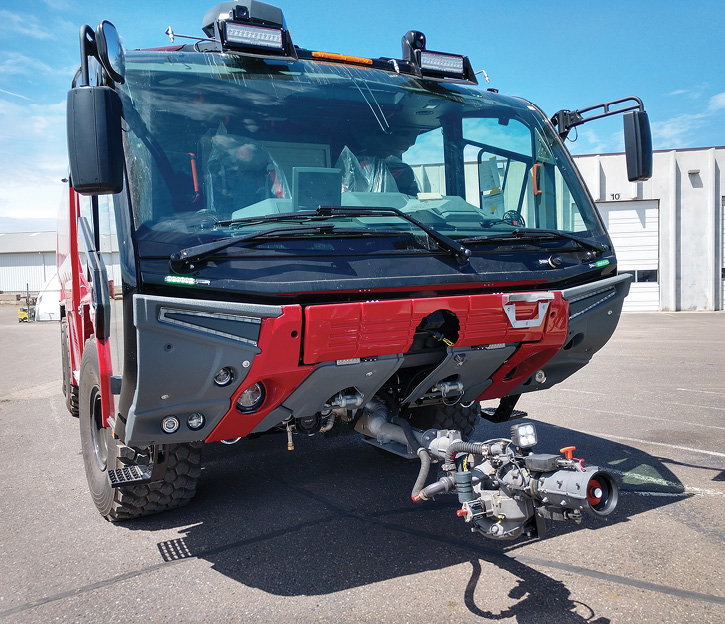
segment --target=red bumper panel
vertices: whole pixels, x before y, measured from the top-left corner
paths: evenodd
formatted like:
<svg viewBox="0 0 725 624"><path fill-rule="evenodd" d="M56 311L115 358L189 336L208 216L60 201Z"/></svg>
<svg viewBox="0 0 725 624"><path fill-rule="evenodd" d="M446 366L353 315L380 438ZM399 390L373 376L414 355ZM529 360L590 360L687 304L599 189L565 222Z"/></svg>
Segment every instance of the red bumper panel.
<svg viewBox="0 0 725 624"><path fill-rule="evenodd" d="M365 302L334 305L318 305L305 308L304 363L309 364L340 359L368 357L404 353L410 349L416 329L426 316L438 310L448 310L457 316L460 326L460 335L454 346L463 347L502 343L540 341L548 325L545 321L536 326L514 328L504 310L504 295L498 294ZM539 306L534 302L517 302L516 307L516 319L523 320L536 318ZM559 311L568 305L557 292L548 309L560 316ZM564 321L566 325L566 314L562 314Z"/></svg>
<svg viewBox="0 0 725 624"><path fill-rule="evenodd" d="M558 353L564 344L568 334L569 302L562 298L561 292L554 292L554 298L550 303L546 312L546 316L541 326L543 332L540 340L536 342L524 342L519 348L500 369L491 376L493 382L477 400L482 400L500 398L505 397L520 384L525 381Z"/></svg>

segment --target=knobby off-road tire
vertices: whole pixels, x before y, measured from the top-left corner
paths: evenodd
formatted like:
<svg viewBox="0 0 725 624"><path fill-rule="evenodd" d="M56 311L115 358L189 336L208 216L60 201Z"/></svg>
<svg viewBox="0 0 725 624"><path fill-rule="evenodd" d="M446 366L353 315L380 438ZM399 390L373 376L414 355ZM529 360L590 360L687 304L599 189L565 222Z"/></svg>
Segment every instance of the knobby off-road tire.
<svg viewBox="0 0 725 624"><path fill-rule="evenodd" d="M186 505L195 495L197 481L201 473L201 442L163 445L167 456L167 470L163 481L141 485L112 488L106 470L122 467L118 457L119 442L114 439L111 429L100 426L102 418L97 345L94 338L86 342L81 362L79 394L79 416L82 452L88 484L93 501L101 515L110 521L126 520L152 514Z"/></svg>
<svg viewBox="0 0 725 624"><path fill-rule="evenodd" d="M66 406L70 414L75 417L79 416L78 387L71 383L70 356L70 344L68 335L67 318L61 319L61 350L62 372L62 389L66 402Z"/></svg>
<svg viewBox="0 0 725 624"><path fill-rule="evenodd" d="M455 429L460 430L464 441L469 439L480 419L480 405L477 401L469 407L464 407L459 404L450 406L444 405L433 405L415 408L410 410L410 421L412 426L424 430L432 428L443 429Z"/></svg>

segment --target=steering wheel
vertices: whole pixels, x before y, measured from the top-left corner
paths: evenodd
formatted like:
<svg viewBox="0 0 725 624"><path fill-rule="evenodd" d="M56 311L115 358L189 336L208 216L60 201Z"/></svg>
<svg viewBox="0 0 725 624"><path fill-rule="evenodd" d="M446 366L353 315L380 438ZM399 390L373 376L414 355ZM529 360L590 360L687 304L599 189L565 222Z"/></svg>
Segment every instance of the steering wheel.
<svg viewBox="0 0 725 624"><path fill-rule="evenodd" d="M219 220L217 213L213 210L209 209L201 209L194 213L193 218L194 220L202 230L208 230L214 228Z"/></svg>
<svg viewBox="0 0 725 624"><path fill-rule="evenodd" d="M525 221L522 215L519 211L513 210L505 212L502 218L502 221L510 225L518 227L526 227Z"/></svg>

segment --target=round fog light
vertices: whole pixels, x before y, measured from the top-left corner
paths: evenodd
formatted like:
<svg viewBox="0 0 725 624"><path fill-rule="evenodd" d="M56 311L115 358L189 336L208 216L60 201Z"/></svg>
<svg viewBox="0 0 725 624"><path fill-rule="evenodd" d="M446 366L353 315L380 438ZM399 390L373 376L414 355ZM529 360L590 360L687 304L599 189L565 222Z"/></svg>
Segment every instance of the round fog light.
<svg viewBox="0 0 725 624"><path fill-rule="evenodd" d="M233 381L234 375L232 369L225 367L219 370L214 377L214 383L221 387L228 385Z"/></svg>
<svg viewBox="0 0 725 624"><path fill-rule="evenodd" d="M168 434L171 434L177 431L180 425L178 418L174 416L167 416L162 420L161 427L164 432Z"/></svg>
<svg viewBox="0 0 725 624"><path fill-rule="evenodd" d="M237 400L236 405L237 409L241 412L246 413L252 412L259 408L263 402L265 397L265 393L264 386L260 383L255 383L244 391Z"/></svg>
<svg viewBox="0 0 725 624"><path fill-rule="evenodd" d="M541 369L540 369L536 371L535 376L535 381L540 384L544 383L546 380L546 376L545 372Z"/></svg>
<svg viewBox="0 0 725 624"><path fill-rule="evenodd" d="M201 429L205 423L205 418L203 414L199 413L193 413L188 416L187 420L187 424L190 429L195 430Z"/></svg>

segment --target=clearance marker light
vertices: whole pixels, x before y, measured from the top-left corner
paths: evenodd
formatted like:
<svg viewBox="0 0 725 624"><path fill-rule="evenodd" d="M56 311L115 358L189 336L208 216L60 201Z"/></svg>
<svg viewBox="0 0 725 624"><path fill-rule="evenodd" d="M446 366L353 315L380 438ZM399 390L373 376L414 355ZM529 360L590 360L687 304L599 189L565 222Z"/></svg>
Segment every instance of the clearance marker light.
<svg viewBox="0 0 725 624"><path fill-rule="evenodd" d="M332 53L313 51L312 53L312 57L318 59L338 61L357 64L368 65L373 65L373 60L368 58Z"/></svg>
<svg viewBox="0 0 725 624"><path fill-rule="evenodd" d="M168 275L164 277L164 282L168 284L193 286L197 284L197 279L193 277L189 277L174 275Z"/></svg>

